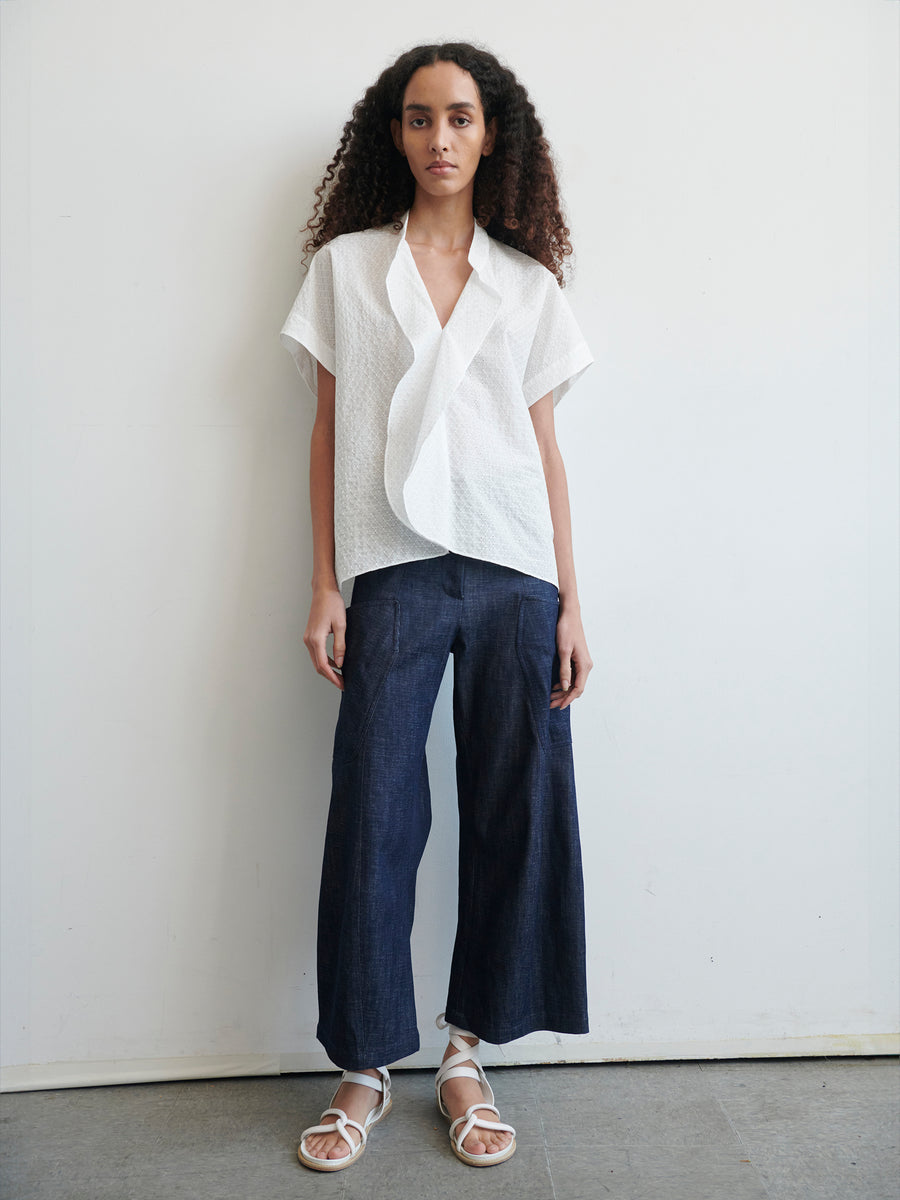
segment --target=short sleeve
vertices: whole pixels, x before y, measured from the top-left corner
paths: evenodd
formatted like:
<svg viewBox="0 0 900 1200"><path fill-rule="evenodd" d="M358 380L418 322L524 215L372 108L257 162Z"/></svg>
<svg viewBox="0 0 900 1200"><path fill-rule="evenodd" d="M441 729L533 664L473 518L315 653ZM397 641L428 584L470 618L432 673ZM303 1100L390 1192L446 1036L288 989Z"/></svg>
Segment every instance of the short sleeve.
<svg viewBox="0 0 900 1200"><path fill-rule="evenodd" d="M329 371L335 374L335 311L332 261L328 244L317 251L310 263L307 274L280 334L281 343L289 350L304 380L313 394L317 396L317 361Z"/></svg>
<svg viewBox="0 0 900 1200"><path fill-rule="evenodd" d="M554 407L593 360L592 356L568 303L551 274L547 272L544 297L523 381L523 390L528 407L552 390Z"/></svg>

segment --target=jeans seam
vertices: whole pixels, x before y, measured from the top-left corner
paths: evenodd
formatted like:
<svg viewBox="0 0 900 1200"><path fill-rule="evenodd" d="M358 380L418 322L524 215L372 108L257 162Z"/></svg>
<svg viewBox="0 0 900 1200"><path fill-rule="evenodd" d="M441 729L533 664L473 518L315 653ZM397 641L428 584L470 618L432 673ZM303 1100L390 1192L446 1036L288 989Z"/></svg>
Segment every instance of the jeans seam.
<svg viewBox="0 0 900 1200"><path fill-rule="evenodd" d="M468 970L471 953L472 938L464 933L463 938L463 952L461 965L457 973L455 987L459 988L465 986L467 990L466 998L468 1002L468 983L469 975ZM471 919L471 915L475 910L474 900L478 892L476 874L480 873L479 859L477 858L468 871L469 883L466 899L466 907L467 919ZM461 887L460 870L460 864L458 861L457 870L457 887L459 896ZM458 912L461 907L458 901ZM467 795L471 789L467 788Z"/></svg>
<svg viewBox="0 0 900 1200"><path fill-rule="evenodd" d="M534 708L535 702L531 685L532 677L529 673L523 652L522 640L524 611L525 604L535 602L546 603L541 597L520 596L517 614L517 623L515 645L517 659L525 682L528 707L530 718L541 747L545 753L549 754L551 750L549 732L549 717L545 728L544 723L539 717ZM549 712L549 693L547 699Z"/></svg>

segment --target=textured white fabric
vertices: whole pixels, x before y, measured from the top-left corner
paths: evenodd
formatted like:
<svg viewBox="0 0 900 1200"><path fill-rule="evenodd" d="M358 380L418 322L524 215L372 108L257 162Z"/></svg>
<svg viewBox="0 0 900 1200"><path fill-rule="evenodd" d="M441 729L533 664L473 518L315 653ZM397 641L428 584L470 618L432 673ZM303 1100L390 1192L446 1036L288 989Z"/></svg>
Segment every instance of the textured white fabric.
<svg viewBox="0 0 900 1200"><path fill-rule="evenodd" d="M317 393L316 359L335 376L335 570L342 589L356 574L397 563L439 556L447 551L495 562L558 584L548 494L529 406L552 390L555 405L593 359L552 273L533 259L490 238L477 224L468 257L473 270L443 331L405 236L408 214L400 233L389 227L342 235L323 246L316 254L280 335L312 392Z"/></svg>

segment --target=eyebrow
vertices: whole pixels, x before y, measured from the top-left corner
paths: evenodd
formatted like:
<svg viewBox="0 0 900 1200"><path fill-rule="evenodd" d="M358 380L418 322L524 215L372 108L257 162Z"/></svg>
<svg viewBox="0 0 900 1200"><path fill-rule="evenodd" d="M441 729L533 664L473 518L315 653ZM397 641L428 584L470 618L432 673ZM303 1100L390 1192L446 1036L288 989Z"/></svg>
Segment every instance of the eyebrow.
<svg viewBox="0 0 900 1200"><path fill-rule="evenodd" d="M418 103L410 103L405 106L405 111L415 111L432 112L431 106ZM446 111L462 108L475 110L476 107L474 103L458 101L447 106Z"/></svg>

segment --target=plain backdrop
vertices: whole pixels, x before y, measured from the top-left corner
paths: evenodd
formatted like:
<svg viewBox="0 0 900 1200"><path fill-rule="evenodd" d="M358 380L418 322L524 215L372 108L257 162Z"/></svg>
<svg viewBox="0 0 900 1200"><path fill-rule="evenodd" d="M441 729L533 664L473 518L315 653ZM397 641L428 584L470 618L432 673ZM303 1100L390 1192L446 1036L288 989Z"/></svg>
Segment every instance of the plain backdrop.
<svg viewBox="0 0 900 1200"><path fill-rule="evenodd" d="M576 256L569 297L597 361L555 413L569 475L581 604L596 669L573 717L589 918L591 1034L577 1039L541 1034L493 1053L498 1061L886 1052L897 1047L897 28L897 0L667 0L458 3L445 13L400 0L376 15L370 5L222 0L3 0L2 124L3 346L3 1086L11 1088L325 1067L315 1036L314 925L338 693L314 674L301 640L309 605L308 441L314 405L276 335L302 279L300 230L352 104L397 53L422 40L480 40L511 64L531 92L557 157ZM454 924L456 852L449 668L428 743L436 823L421 874L414 944L423 1064L436 1060Z"/></svg>

